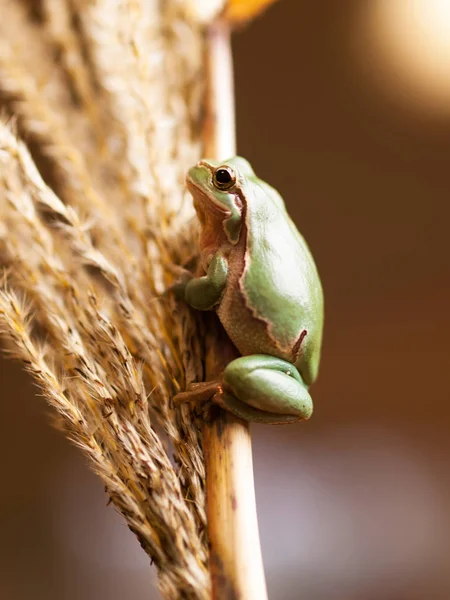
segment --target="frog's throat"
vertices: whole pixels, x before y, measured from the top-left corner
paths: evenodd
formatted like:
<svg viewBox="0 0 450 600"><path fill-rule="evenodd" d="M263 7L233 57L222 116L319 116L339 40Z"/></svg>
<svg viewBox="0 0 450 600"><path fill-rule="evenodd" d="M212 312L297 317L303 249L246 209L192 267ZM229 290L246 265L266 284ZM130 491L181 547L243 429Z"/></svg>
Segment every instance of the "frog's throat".
<svg viewBox="0 0 450 600"><path fill-rule="evenodd" d="M203 188L195 183L195 180L187 178L187 186L194 198L194 207L201 223L203 227L213 228L216 221L220 221L223 230L229 243L236 245L240 238L243 216L243 204L242 199L238 196L239 203L233 203L230 208L217 201L205 192Z"/></svg>
<svg viewBox="0 0 450 600"><path fill-rule="evenodd" d="M193 179L187 178L187 186L193 197L194 201L194 206L197 212L202 211L203 215L213 214L217 217L225 218L230 214L230 210L221 203L217 202L208 195L201 186L197 185Z"/></svg>

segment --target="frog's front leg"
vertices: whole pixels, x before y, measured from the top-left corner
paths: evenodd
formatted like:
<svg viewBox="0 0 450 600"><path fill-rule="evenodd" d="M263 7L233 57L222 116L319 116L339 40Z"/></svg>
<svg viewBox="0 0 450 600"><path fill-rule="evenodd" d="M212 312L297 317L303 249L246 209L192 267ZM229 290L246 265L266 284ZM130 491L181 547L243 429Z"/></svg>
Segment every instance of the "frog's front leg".
<svg viewBox="0 0 450 600"><path fill-rule="evenodd" d="M312 413L312 401L308 390L295 366L288 362L268 355L252 355L235 359L225 369L221 381L191 384L189 391L179 394L175 398L176 402L189 401L203 402L210 399L242 419L253 422L270 423L278 424L294 422L303 419L308 419Z"/></svg>
<svg viewBox="0 0 450 600"><path fill-rule="evenodd" d="M194 308L198 310L209 310L219 303L226 284L228 272L228 263L225 257L218 251L213 257L209 265L207 273L205 276L190 279L185 285L184 294L186 302Z"/></svg>

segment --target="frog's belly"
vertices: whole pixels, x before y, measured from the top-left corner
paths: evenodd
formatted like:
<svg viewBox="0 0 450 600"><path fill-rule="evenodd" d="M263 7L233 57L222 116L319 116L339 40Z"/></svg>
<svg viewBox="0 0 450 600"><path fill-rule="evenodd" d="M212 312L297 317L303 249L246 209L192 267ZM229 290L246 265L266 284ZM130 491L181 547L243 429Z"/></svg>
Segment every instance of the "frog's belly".
<svg viewBox="0 0 450 600"><path fill-rule="evenodd" d="M218 316L227 334L242 355L263 354L271 355L288 361L294 364L298 364L299 360L299 354L297 351L295 357L293 350L289 352L283 351L270 336L268 330L267 326L262 320L255 318L250 309L245 305L245 301L241 294L231 293L226 290L217 311ZM230 286L232 290L235 286Z"/></svg>

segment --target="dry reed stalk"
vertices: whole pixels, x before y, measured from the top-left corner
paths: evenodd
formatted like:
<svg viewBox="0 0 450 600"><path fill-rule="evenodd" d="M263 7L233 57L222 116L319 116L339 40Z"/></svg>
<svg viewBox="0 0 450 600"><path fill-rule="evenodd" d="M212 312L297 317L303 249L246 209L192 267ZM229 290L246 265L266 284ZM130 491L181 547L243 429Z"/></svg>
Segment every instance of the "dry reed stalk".
<svg viewBox="0 0 450 600"><path fill-rule="evenodd" d="M6 119L13 117L15 126L0 123L0 254L5 273L0 299L0 326L11 353L22 361L60 417L67 435L88 455L96 472L103 478L109 496L158 568L161 593L167 598L205 599L210 596L205 533L204 464L201 446L201 430L189 406L173 408L171 397L185 382L203 377L202 354L197 322L190 311L163 292L174 280L173 268L196 250L189 220L194 211L184 189L184 173L201 156L200 124L203 83L203 32L196 23L187 22L181 2L173 0L162 3L145 0L41 0L38 20L31 19L27 2L0 0L0 104ZM162 429L170 442L176 466L171 462ZM32 155L16 133L28 143Z"/></svg>
<svg viewBox="0 0 450 600"><path fill-rule="evenodd" d="M252 449L249 424L215 406L204 426L204 450L206 466L208 531L210 547L209 561L212 583L212 599L217 600L226 600L230 598L242 600L265 600L267 596L259 537L253 476ZM224 21L218 21L209 28L206 60L208 71L207 109L205 120L205 154L220 161L236 154L236 145L233 70L229 25ZM218 323L209 318L209 326L206 338L206 380L218 379L227 364L236 357L236 350Z"/></svg>

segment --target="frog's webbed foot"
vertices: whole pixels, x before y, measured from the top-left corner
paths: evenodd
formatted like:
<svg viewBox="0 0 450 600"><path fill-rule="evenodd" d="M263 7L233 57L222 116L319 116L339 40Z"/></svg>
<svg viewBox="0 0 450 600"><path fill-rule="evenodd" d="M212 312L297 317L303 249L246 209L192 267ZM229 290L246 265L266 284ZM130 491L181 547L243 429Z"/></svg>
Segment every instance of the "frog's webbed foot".
<svg viewBox="0 0 450 600"><path fill-rule="evenodd" d="M173 284L166 288L162 295L163 296L173 293L178 299L183 300L185 299L185 290L187 285L195 276L198 266L200 257L197 253L187 257L187 258L181 265L170 263L165 266L166 272L174 277L175 281Z"/></svg>
<svg viewBox="0 0 450 600"><path fill-rule="evenodd" d="M214 381L193 383L188 385L186 391L177 393L173 399L176 404L181 404L186 402L205 403L211 400L215 395L217 393L221 391L221 383L218 379Z"/></svg>
<svg viewBox="0 0 450 600"><path fill-rule="evenodd" d="M155 299L161 299L173 294L178 300L185 300L185 291L188 284L194 277L192 272L182 266L172 264L166 267L167 272L173 276L175 280L172 284L166 287Z"/></svg>

